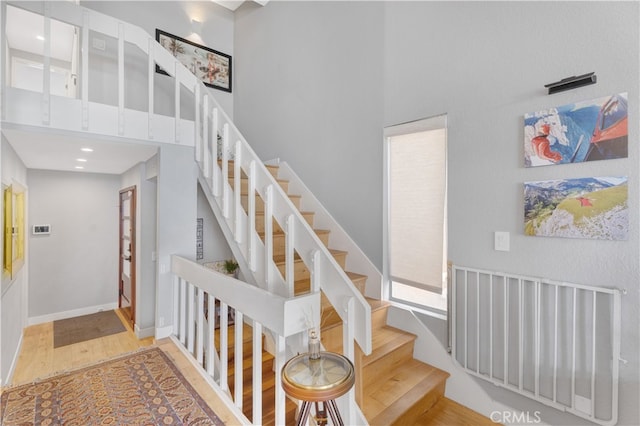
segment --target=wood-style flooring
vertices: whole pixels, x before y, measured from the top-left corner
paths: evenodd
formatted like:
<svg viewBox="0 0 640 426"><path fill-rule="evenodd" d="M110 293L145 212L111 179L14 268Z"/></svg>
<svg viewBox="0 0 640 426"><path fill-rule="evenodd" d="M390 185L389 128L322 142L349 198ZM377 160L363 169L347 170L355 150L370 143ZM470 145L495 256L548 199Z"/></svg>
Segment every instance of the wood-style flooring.
<svg viewBox="0 0 640 426"><path fill-rule="evenodd" d="M16 385L27 383L42 378L95 363L148 346L155 344L172 358L184 376L223 421L228 425L234 425L242 423L225 405L216 393L174 343L169 338L155 342L153 338L137 339L124 315L116 310L127 330L121 333L53 349L53 322L31 326L24 330L22 347L11 384ZM472 426L495 425L491 420L447 398L442 398L433 408L419 418L415 425L434 426Z"/></svg>
<svg viewBox="0 0 640 426"><path fill-rule="evenodd" d="M30 326L24 330L22 346L12 380L10 385L18 385L32 382L38 379L89 365L102 361L155 344L161 349L172 359L183 375L226 425L242 424L240 420L233 414L186 357L171 339L163 339L156 342L153 337L138 340L122 313L116 310L116 312L127 329L125 332L53 349L53 322Z"/></svg>

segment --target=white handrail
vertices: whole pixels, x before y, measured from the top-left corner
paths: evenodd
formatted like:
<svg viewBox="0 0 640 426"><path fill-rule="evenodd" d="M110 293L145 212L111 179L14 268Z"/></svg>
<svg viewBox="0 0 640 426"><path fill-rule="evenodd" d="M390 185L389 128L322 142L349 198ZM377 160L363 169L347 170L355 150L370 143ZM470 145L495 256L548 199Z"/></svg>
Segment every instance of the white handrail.
<svg viewBox="0 0 640 426"><path fill-rule="evenodd" d="M284 343L287 337L293 336L308 329L308 321L315 305L320 304L320 293L311 293L297 297L285 298L217 272L185 258L174 255L171 259L171 271L174 275L174 308L173 317L177 319L173 331L176 343L182 345L208 376L230 405L243 409L243 339L244 313L251 316L250 322L253 328L253 391L252 395L253 417L249 422L253 424L262 424L262 330L270 332L276 342L275 355L275 365L281 368L288 356ZM285 397L283 388L279 384L279 368L275 375L275 408L276 424L284 424ZM234 357L233 396L229 393L228 370L229 356L228 347L233 344ZM228 336L228 309L233 309L235 313L235 339L230 343ZM220 304L220 342L217 348L214 340L216 301ZM207 301L207 313L203 310Z"/></svg>

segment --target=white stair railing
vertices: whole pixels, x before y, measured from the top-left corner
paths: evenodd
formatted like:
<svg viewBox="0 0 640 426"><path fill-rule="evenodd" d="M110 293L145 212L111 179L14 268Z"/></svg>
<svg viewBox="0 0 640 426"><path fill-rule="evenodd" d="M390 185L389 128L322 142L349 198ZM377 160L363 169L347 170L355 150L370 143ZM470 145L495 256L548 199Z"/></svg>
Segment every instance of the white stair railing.
<svg viewBox="0 0 640 426"><path fill-rule="evenodd" d="M311 310L320 303L320 293L312 293L293 298L285 298L217 272L182 257L173 255L170 271L174 274L174 334L174 341L185 349L206 373L211 384L218 389L229 404L237 408L236 415L242 416L243 402L243 329L245 322L252 326L252 353L252 419L246 419L250 424L262 424L263 390L262 375L263 351L262 340L263 332L268 332L275 340L275 401L275 425L285 424L285 397L279 372L287 359L285 347L286 338L308 330ZM229 392L228 370L229 356L228 348L233 345L234 368L233 377L234 391L232 396ZM230 310L234 311L234 342L229 342L228 331ZM217 346L214 337L216 328L219 328L219 343ZM317 314L314 320L320 319Z"/></svg>

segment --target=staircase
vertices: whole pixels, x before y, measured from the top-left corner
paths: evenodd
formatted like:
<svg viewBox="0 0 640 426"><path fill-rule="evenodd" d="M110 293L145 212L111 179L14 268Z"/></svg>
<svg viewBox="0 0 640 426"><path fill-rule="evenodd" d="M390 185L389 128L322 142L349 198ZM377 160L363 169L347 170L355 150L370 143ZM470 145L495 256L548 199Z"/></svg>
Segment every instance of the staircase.
<svg viewBox="0 0 640 426"><path fill-rule="evenodd" d="M306 321L319 328L325 349L343 353L354 361L356 372L356 390L344 396L347 419L360 419L354 396L370 424L412 423L442 396L447 375L412 358L415 336L386 325L387 305L383 302L365 297L367 280L373 281L375 267L361 269L369 275L345 270L349 254L342 245L342 250L331 249L331 231L313 227L320 212L302 211L303 201L299 195L290 194L287 179L278 179L279 167L264 168L256 154L215 100L211 91L142 29L67 2L20 2L22 6L44 16L46 24L55 19L77 26L83 39L79 73L82 85L78 99L53 96L47 83L40 93L2 86L3 105L10 104L17 107L0 111L3 121L16 125L127 140L192 146L201 172L200 182L248 283L213 276L200 265L172 253L158 253L164 259L171 258L172 286L166 279L162 284L168 291L158 292L158 306L173 306L169 333L213 378L213 356L212 339L203 339L202 335L216 336L230 356L220 356L223 367L221 390L231 395L242 386L242 400L233 402L250 419L253 410L262 407L262 415L254 424L281 424L293 417L296 403L284 403L278 375L287 357L305 348L287 346L308 329ZM117 39L116 63L118 71L111 86L104 88L117 94L117 103L111 106L89 100L89 84L94 78L89 67L88 45L91 32ZM247 318L259 335L263 325L275 336L275 358L252 339L251 327L244 326L242 339L221 340L203 314L205 298L228 305ZM146 110L130 109L125 101L125 70L130 59L123 49L131 43L147 60L147 73L136 83L147 87ZM173 116L156 113L156 65L166 71L168 88L173 86ZM262 367L262 390L252 391L252 364ZM242 378L236 377L234 351L243 352ZM351 259L367 258L352 243L349 247ZM45 24L45 53L50 49L51 25ZM43 64L44 75L50 75L51 61L48 57ZM215 160L221 155L221 168ZM334 240L345 236L334 234Z"/></svg>
<svg viewBox="0 0 640 426"><path fill-rule="evenodd" d="M371 307L373 351L368 356L357 346L354 366L356 370L356 399L369 423L374 425L413 424L444 396L446 380L449 374L413 358L415 335L386 325L388 303L370 298L365 298ZM327 297L322 293L321 336L321 340L325 351L343 353L343 330L342 321ZM273 221L273 259L283 277L288 280L285 262L286 233ZM293 268L295 296L311 292L311 273L300 257L296 255ZM340 266L344 269L348 252L330 248L330 231L314 228L315 232ZM278 166L268 166L269 171L299 210L302 198L295 194L289 194L289 181L278 178ZM344 270L359 291L364 294L367 276ZM270 364L265 364L263 370L263 393L271 395L268 386L273 383L273 372ZM262 201L256 200L256 230L262 237L264 232ZM247 197L248 179L242 174L240 187L243 206L247 211ZM300 211L307 223L313 228L314 222L314 211ZM291 407L295 410L296 405L287 401L287 425L292 414ZM245 383L250 386L247 377L251 377L251 365L245 365ZM271 417L265 412L263 418L264 424L271 424ZM265 352L262 359L272 364L272 358ZM228 180L232 186L234 176L232 171ZM250 408L245 408L245 414L250 413Z"/></svg>

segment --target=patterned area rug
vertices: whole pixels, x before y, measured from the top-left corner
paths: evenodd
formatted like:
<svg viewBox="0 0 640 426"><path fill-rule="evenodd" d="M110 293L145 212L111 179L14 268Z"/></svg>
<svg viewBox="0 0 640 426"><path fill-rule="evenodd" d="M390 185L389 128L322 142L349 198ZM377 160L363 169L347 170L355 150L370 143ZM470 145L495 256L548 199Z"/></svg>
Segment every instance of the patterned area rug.
<svg viewBox="0 0 640 426"><path fill-rule="evenodd" d="M30 384L4 390L0 402L0 425L5 426L30 424L37 425L199 425L224 425L186 380L167 355L155 347L75 371L59 375Z"/></svg>

